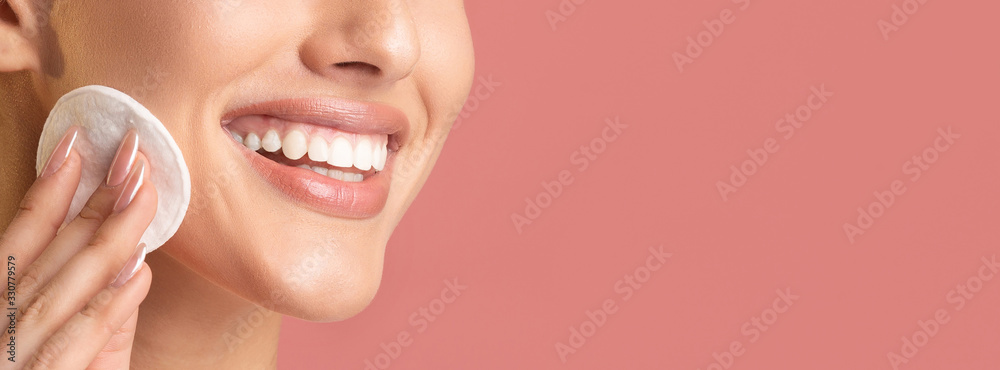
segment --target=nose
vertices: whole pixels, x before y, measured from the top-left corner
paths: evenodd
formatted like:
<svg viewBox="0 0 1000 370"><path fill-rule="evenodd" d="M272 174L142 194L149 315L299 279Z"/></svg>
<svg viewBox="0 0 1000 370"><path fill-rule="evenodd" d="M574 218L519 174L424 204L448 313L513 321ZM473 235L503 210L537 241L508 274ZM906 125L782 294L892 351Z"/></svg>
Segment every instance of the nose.
<svg viewBox="0 0 1000 370"><path fill-rule="evenodd" d="M313 34L308 37L300 49L301 59L308 68L318 74L339 82L366 86L391 84L405 78L411 74L420 56L420 46L416 28L405 0L375 0L371 1L327 1L317 14L317 25Z"/></svg>

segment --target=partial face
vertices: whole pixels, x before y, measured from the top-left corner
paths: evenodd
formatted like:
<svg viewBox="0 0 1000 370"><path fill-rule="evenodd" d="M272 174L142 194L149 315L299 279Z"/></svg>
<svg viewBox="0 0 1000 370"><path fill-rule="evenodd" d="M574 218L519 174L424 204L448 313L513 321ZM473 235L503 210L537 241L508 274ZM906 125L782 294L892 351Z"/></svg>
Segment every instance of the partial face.
<svg viewBox="0 0 1000 370"><path fill-rule="evenodd" d="M380 281L385 243L427 177L471 85L473 63L471 38L461 0L400 0L378 1L318 0L280 1L250 0L56 0L48 17L39 17L43 78L37 85L48 105L73 88L93 84L108 85L132 95L163 121L181 147L192 174L192 207L175 238L154 253L167 253L210 280L246 298L284 313L312 320L338 320L359 312L373 297Z"/></svg>

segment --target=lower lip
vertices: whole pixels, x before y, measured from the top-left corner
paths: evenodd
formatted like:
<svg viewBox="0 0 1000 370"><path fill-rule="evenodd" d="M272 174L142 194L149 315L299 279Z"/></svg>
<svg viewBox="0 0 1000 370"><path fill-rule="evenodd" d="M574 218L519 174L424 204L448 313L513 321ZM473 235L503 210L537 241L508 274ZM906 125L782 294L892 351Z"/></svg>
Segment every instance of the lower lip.
<svg viewBox="0 0 1000 370"><path fill-rule="evenodd" d="M294 200L322 213L337 217L362 219L372 217L380 213L387 201L390 185L390 175L392 168L392 154L390 153L383 171L367 177L362 182L347 182L334 179L316 173L310 170L284 165L268 159L232 141L247 159L254 170L277 190Z"/></svg>

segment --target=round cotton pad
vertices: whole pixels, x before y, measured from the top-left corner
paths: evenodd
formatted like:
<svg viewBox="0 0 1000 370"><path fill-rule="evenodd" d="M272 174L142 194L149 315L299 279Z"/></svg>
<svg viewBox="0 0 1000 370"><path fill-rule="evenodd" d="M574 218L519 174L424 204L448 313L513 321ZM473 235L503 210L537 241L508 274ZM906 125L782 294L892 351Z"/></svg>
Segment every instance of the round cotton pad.
<svg viewBox="0 0 1000 370"><path fill-rule="evenodd" d="M36 157L36 172L40 173L49 156L63 135L71 125L81 126L81 134L75 147L82 160L82 176L63 226L76 217L94 191L103 182L120 142L129 129L135 129L139 137L139 149L149 161L151 168L151 182L155 185L158 195L157 211L152 222L141 238L141 242L146 244L148 253L164 244L178 229L188 208L191 188L189 172L180 150L162 123L143 106L126 94L109 87L93 85L79 88L68 93L58 100L43 127Z"/></svg>

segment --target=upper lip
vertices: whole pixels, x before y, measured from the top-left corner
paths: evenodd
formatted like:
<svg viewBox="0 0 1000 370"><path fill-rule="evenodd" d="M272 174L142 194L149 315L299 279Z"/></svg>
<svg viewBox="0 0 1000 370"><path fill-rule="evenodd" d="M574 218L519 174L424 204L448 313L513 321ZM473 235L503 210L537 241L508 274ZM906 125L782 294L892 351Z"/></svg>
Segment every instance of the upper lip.
<svg viewBox="0 0 1000 370"><path fill-rule="evenodd" d="M221 120L223 127L238 117L253 115L266 115L289 121L324 126L343 131L361 134L384 134L390 137L390 146L397 147L404 142L409 128L409 122L405 114L398 109L384 104L337 98L325 97L323 98L294 98L254 103L234 109L224 114Z"/></svg>

